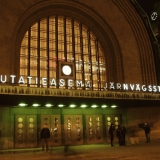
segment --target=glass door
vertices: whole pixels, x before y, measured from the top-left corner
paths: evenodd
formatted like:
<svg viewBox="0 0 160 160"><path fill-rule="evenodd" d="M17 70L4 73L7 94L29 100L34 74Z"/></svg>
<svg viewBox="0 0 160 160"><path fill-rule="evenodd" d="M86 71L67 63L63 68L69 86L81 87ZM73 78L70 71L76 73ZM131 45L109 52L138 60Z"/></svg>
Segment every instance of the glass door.
<svg viewBox="0 0 160 160"><path fill-rule="evenodd" d="M114 142L118 142L118 140L116 134L116 130L118 127L119 124L120 126L120 115L106 115L106 134L107 142L110 143L110 141L109 128L112 122L115 127L114 140Z"/></svg>
<svg viewBox="0 0 160 160"><path fill-rule="evenodd" d="M15 148L22 148L33 147L37 147L37 116L35 115L15 115Z"/></svg>
<svg viewBox="0 0 160 160"><path fill-rule="evenodd" d="M64 115L64 143L67 145L78 145L83 144L83 128L82 115Z"/></svg>
<svg viewBox="0 0 160 160"><path fill-rule="evenodd" d="M102 125L102 115L86 115L86 130L87 142L88 144L95 143L99 143L103 142L103 138Z"/></svg>
<svg viewBox="0 0 160 160"><path fill-rule="evenodd" d="M62 144L61 128L61 122L60 115L41 115L41 129L42 129L44 124L47 124L47 126L50 130L50 146L57 146Z"/></svg>

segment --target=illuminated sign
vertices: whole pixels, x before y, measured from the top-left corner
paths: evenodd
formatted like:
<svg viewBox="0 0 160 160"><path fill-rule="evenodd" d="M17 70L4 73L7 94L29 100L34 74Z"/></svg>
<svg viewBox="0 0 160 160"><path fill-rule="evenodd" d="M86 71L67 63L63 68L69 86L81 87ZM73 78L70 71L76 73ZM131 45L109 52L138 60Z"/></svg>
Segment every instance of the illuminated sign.
<svg viewBox="0 0 160 160"><path fill-rule="evenodd" d="M101 85L101 90L117 90L130 91L134 91L151 92L160 92L160 86L154 85L135 84L131 84L125 83L125 84L110 82L108 83L104 83L102 87ZM64 86L71 87L79 87L92 88L92 81L85 81L79 80L67 79L67 80L62 78L58 80L57 80L54 78L52 78L49 83L50 86L55 86L66 87ZM0 83L5 84L5 83L16 84L21 84L38 85L38 77L32 77L30 76L26 77L20 76L17 81L17 79L16 75L8 75L10 76L4 75L0 75ZM48 81L48 79L44 77L42 77L40 81L41 81L42 85L42 86L46 86ZM68 75L68 72L67 73Z"/></svg>

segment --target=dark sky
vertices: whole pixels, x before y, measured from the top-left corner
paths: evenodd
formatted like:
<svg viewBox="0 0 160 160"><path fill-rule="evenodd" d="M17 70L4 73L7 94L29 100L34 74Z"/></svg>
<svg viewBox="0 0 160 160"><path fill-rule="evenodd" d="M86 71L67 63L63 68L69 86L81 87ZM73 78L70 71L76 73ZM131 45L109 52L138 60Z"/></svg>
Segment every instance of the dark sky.
<svg viewBox="0 0 160 160"><path fill-rule="evenodd" d="M149 15L151 14L151 13L154 9L153 5L155 4L153 3L160 2L160 0L136 0L144 11Z"/></svg>

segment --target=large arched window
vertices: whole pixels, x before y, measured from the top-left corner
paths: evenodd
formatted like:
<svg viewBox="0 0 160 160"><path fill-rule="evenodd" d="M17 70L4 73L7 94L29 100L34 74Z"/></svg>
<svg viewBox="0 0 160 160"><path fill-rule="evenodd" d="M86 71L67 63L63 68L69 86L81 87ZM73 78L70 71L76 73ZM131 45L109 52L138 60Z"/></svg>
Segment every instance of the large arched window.
<svg viewBox="0 0 160 160"><path fill-rule="evenodd" d="M51 16L40 20L30 27L26 33L23 39L21 44L20 55L20 74L26 81L21 85L25 86L36 87L61 88L84 89L99 90L103 87L106 80L105 58L98 39L91 30L84 25L82 23L64 16ZM68 79L60 80L59 71L61 68L58 66L59 62L73 63L74 68L75 72L74 79L70 78L74 81L68 85Z"/></svg>

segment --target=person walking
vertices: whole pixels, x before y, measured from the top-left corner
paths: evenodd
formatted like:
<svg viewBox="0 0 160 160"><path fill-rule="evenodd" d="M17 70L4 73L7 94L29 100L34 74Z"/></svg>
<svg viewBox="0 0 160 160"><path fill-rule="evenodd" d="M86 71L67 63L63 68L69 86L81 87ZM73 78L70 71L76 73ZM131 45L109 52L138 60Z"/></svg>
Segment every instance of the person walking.
<svg viewBox="0 0 160 160"><path fill-rule="evenodd" d="M116 134L118 139L119 145L120 146L124 145L123 144L122 130L121 126L119 124L117 129L116 130Z"/></svg>
<svg viewBox="0 0 160 160"><path fill-rule="evenodd" d="M114 133L115 128L112 122L109 128L109 132L111 144L111 146L115 146L113 145Z"/></svg>
<svg viewBox="0 0 160 160"><path fill-rule="evenodd" d="M150 127L146 121L143 127L146 137L146 143L149 143L150 141L150 131L151 131Z"/></svg>
<svg viewBox="0 0 160 160"><path fill-rule="evenodd" d="M49 152L49 144L50 132L49 127L48 129L46 124L44 124L42 129L40 133L40 135L42 146L42 153L44 150L45 144L46 146L46 152Z"/></svg>
<svg viewBox="0 0 160 160"><path fill-rule="evenodd" d="M125 126L121 125L122 138L122 145L126 145L126 143L125 139L127 131Z"/></svg>

